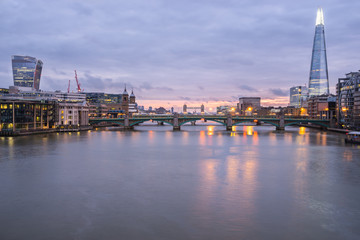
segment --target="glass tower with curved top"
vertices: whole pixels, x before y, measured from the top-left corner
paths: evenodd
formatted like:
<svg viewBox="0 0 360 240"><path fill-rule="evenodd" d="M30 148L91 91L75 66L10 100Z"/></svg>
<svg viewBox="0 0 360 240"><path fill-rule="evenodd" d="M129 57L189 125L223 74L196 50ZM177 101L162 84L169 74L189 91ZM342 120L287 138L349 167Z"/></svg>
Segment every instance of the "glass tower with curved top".
<svg viewBox="0 0 360 240"><path fill-rule="evenodd" d="M325 39L324 26L324 21L323 10L319 7L317 14L315 32L312 55L310 74L309 81L308 96L310 97L317 96L325 94L329 94L329 88L328 71L327 60Z"/></svg>
<svg viewBox="0 0 360 240"><path fill-rule="evenodd" d="M41 74L43 65L42 61L30 56L19 56L16 55L12 56L12 65L14 82L14 86L25 87L30 87L34 89L39 90Z"/></svg>

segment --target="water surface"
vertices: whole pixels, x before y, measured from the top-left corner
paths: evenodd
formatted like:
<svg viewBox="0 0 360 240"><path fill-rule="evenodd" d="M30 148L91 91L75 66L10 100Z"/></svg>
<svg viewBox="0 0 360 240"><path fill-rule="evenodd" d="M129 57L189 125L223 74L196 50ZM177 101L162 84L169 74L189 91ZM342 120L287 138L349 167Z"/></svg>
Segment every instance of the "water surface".
<svg viewBox="0 0 360 240"><path fill-rule="evenodd" d="M238 126L231 132L224 131L222 126L185 126L182 131L174 132L167 126L143 126L131 131L95 131L18 137L14 138L0 138L0 239L360 239L360 146L345 145L343 141L344 135L288 126L285 132L276 132L272 126Z"/></svg>

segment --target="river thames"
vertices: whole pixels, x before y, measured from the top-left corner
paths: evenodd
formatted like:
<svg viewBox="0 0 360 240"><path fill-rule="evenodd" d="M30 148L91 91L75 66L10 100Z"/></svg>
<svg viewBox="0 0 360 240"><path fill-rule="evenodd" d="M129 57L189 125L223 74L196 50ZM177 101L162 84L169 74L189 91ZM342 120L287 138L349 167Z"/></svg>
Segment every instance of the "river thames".
<svg viewBox="0 0 360 240"><path fill-rule="evenodd" d="M221 126L184 126L181 131L173 132L169 126L141 126L132 131L93 131L77 133L66 133L18 137L0 138L0 239L188 239L360 239L360 146L344 144L344 134L334 133L288 126L284 132L277 132L272 126L239 126L228 132Z"/></svg>

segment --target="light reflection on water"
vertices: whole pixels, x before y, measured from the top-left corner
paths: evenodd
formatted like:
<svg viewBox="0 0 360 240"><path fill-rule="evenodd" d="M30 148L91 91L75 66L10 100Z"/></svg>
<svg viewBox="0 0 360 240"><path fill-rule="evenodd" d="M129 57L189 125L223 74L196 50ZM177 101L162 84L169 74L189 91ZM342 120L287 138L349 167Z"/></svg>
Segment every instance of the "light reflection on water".
<svg viewBox="0 0 360 240"><path fill-rule="evenodd" d="M360 176L359 147L352 145L344 145L343 135L289 126L284 133L267 126L237 126L227 133L222 126L184 126L181 131L173 132L169 126L140 127L133 131L94 131L78 133L65 133L14 138L1 138L0 177L0 223L3 229L0 233L0 239L24 239L31 233L34 238L50 238L55 235L62 239L273 239L357 239L360 235L359 227ZM21 231L16 231L15 225L23 226Z"/></svg>

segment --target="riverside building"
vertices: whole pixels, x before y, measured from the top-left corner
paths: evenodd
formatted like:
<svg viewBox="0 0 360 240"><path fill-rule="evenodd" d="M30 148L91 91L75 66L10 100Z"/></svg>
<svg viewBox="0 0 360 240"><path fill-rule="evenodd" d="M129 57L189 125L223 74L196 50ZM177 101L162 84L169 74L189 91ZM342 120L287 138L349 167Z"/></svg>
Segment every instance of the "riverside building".
<svg viewBox="0 0 360 240"><path fill-rule="evenodd" d="M18 98L0 98L0 135L6 135L10 133L32 132L43 131L47 129L55 128L56 120L56 106L57 104L55 100L24 99Z"/></svg>
<svg viewBox="0 0 360 240"><path fill-rule="evenodd" d="M336 87L337 91L338 119L338 124L341 126L346 128L360 130L360 70L357 72L351 72L347 74L345 78L339 78Z"/></svg>

